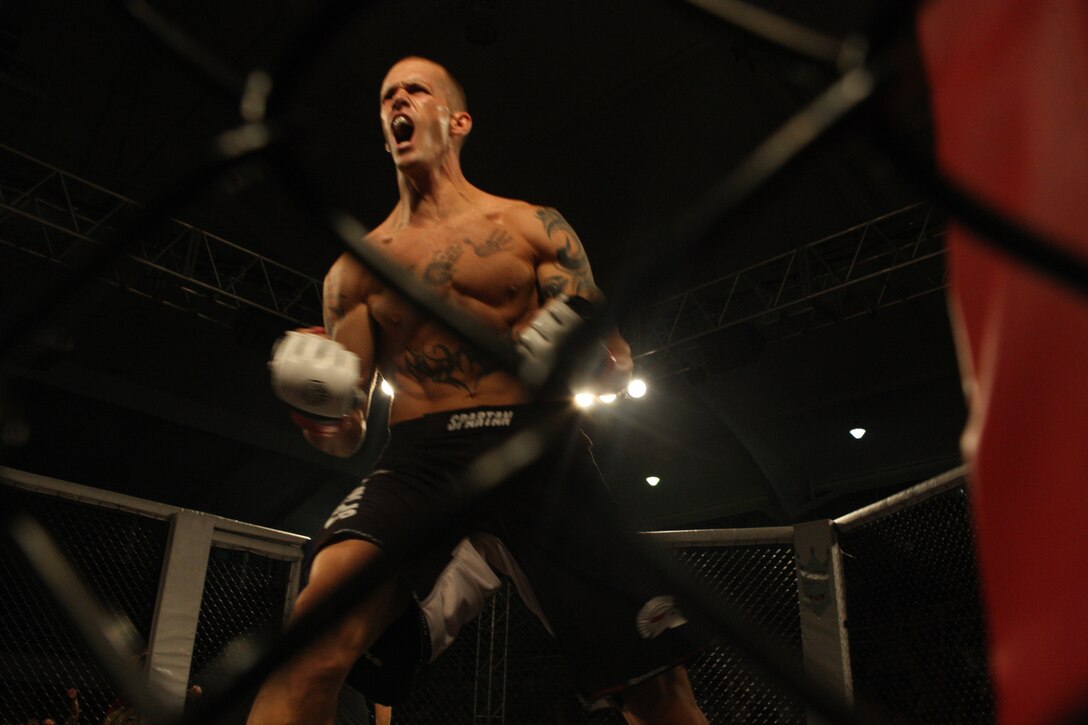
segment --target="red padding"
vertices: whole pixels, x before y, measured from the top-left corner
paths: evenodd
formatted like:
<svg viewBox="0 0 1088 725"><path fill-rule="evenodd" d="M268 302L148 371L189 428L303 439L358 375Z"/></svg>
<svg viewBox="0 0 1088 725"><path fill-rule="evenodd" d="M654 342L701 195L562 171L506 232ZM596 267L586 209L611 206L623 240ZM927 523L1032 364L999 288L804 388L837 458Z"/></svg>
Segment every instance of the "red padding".
<svg viewBox="0 0 1088 725"><path fill-rule="evenodd" d="M1050 723L1075 707L1088 705L1088 539L1088 296L1069 291L987 247L959 229L949 237L953 311L971 411L963 447L974 463L971 493L990 636L991 664L997 692L1000 723ZM1049 235L1066 240L1088 260L1088 3L1083 0L936 0L924 6L919 17L920 38L932 92L939 161L945 171L994 205Z"/></svg>

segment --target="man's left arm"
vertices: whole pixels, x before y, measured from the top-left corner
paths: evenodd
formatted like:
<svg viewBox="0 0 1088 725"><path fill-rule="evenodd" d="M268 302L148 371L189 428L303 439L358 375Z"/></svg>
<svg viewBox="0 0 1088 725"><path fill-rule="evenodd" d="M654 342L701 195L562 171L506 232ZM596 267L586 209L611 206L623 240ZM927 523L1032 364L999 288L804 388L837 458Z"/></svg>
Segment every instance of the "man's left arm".
<svg viewBox="0 0 1088 725"><path fill-rule="evenodd" d="M539 304L544 306L564 298L581 298L588 301L595 309L604 304L604 295L594 282L591 267L583 245L576 232L556 209L543 207L529 207L519 211L519 225L537 254L536 272ZM599 376L598 382L603 392L614 392L624 389L631 378L633 363L630 347L615 327L601 338L608 357Z"/></svg>

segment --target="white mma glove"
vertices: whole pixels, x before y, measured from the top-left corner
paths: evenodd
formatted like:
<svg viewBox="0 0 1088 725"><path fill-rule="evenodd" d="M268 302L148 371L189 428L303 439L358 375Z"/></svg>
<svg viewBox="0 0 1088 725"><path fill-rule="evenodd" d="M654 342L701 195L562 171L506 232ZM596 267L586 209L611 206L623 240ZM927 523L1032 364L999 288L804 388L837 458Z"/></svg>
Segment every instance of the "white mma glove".
<svg viewBox="0 0 1088 725"><path fill-rule="evenodd" d="M335 423L353 411L367 396L359 386L361 364L358 357L337 342L322 335L290 331L276 342L269 366L273 391L280 399L307 416L328 423Z"/></svg>
<svg viewBox="0 0 1088 725"><path fill-rule="evenodd" d="M515 346L523 358L518 372L523 380L536 386L544 382L556 364L556 355L561 344L593 314L593 304L583 298L560 295L551 299L542 307L536 311L526 326L516 335ZM602 343L598 348L598 359L589 360L586 365L577 367L577 387L589 386L602 392L613 392L623 387L623 382L614 387L610 378L615 360Z"/></svg>
<svg viewBox="0 0 1088 725"><path fill-rule="evenodd" d="M584 320L582 315L570 303L571 299L564 294L550 299L534 313L527 325L516 335L515 346L523 359L518 372L522 379L533 385L540 385L546 380L556 363L557 348ZM583 298L574 298L582 303L589 304Z"/></svg>

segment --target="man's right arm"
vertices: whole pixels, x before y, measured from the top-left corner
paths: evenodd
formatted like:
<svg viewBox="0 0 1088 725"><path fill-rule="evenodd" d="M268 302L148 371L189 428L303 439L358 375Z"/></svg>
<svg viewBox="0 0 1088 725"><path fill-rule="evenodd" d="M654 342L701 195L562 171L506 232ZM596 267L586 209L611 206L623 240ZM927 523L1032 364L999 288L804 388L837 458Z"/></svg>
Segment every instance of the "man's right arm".
<svg viewBox="0 0 1088 725"><path fill-rule="evenodd" d="M518 336L521 349L532 358L538 356L533 347L544 348L544 360L553 354L558 342L582 322L581 317L593 314L593 307L602 303L605 297L595 283L585 250L576 232L556 209L519 204L510 216L536 251L536 272L541 306ZM630 347L615 327L602 338L604 356L598 360L588 359L592 364L579 372L590 379L581 381L600 392L619 392L630 382L634 370ZM575 309L572 298L581 298L588 310ZM531 366L522 370L532 375L535 368ZM541 369L550 369L551 361ZM551 328L541 335L543 328Z"/></svg>
<svg viewBox="0 0 1088 725"><path fill-rule="evenodd" d="M307 441L321 452L344 458L352 455L358 450L367 431L366 423L371 391L375 376L375 338L372 318L360 291L360 272L354 260L344 257L336 261L325 278L323 296L324 328L305 331L323 336L340 344L359 359L359 376L355 406L339 420L317 419L295 411L291 416Z"/></svg>
<svg viewBox="0 0 1088 725"><path fill-rule="evenodd" d="M304 435L311 445L328 454L340 457L349 457L359 449L365 436L365 422L376 374L376 338L373 323L361 289L361 270L355 260L345 255L335 262L326 276L323 288L323 312L326 334L360 359L359 389L365 392L355 408L341 423L330 430L303 428Z"/></svg>

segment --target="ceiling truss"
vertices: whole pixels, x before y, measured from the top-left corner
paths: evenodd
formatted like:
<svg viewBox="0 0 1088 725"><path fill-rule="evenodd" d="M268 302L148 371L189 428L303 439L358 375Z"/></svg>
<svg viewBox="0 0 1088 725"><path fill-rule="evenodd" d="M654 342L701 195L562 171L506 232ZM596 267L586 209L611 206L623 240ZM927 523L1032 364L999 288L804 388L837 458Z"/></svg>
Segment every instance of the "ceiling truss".
<svg viewBox="0 0 1088 725"><path fill-rule="evenodd" d="M632 314L623 334L632 342L639 374L653 379L683 372L699 374L740 362L756 346L797 335L945 289L947 285L943 241L946 224L928 202L914 204L641 308ZM231 324L241 306L255 307L297 325L309 325L321 319L321 282L197 227L169 218L153 234L140 239L114 267L106 282L222 324ZM134 201L1 145L3 175L0 179L0 245L59 264L78 264L81 248L105 241L141 209Z"/></svg>
<svg viewBox="0 0 1088 725"><path fill-rule="evenodd" d="M174 219L165 219L154 231L137 240L111 270L104 281L221 324L231 324L243 306L256 308L298 325L310 325L321 319L321 282L199 228ZM0 148L0 245L61 265L77 265L84 251L111 238L142 210L139 203L1 145Z"/></svg>
<svg viewBox="0 0 1088 725"><path fill-rule="evenodd" d="M819 328L942 290L947 286L943 240L947 225L930 204L922 201L641 308L623 332L632 343L640 376L655 378L686 371L705 372L707 368L743 360L744 350L721 352L722 345L749 349L773 341L804 334Z"/></svg>

